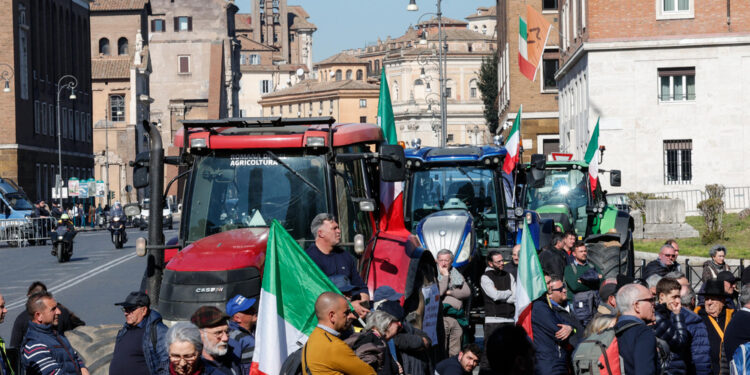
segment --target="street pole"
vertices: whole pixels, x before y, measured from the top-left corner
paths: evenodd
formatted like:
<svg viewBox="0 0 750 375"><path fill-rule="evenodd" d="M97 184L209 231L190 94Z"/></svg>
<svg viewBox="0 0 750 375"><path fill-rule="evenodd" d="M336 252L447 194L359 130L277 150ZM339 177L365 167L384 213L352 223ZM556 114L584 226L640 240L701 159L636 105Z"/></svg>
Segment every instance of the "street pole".
<svg viewBox="0 0 750 375"><path fill-rule="evenodd" d="M108 127L109 129L108 119L109 109L106 107L109 107L108 103L105 103L105 120L104 124L105 128L105 172L104 177L105 175L106 193L106 206L110 206L110 194L109 173L109 168L108 137Z"/></svg>
<svg viewBox="0 0 750 375"><path fill-rule="evenodd" d="M60 207L59 208L62 212L63 208L62 187L62 169L61 146L61 134L60 111L60 94L64 88L68 88L72 91L68 99L75 100L76 98L74 90L78 82L76 77L72 75L63 75L58 81L57 86L58 88L56 101L57 111L57 121L58 155L58 172L56 180L56 185ZM61 82L67 78L72 80L63 86Z"/></svg>

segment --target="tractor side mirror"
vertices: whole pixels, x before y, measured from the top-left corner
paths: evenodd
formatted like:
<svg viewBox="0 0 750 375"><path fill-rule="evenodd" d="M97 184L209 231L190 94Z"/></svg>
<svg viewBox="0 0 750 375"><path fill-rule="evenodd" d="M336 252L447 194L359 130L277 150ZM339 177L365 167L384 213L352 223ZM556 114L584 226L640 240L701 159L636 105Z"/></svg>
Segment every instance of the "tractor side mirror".
<svg viewBox="0 0 750 375"><path fill-rule="evenodd" d="M621 186L621 171L619 170L611 170L610 173L610 185L614 187L617 187Z"/></svg>
<svg viewBox="0 0 750 375"><path fill-rule="evenodd" d="M397 145L381 144L380 149L380 156L379 167L382 181L391 182L404 181L406 177L405 160L404 150L401 146Z"/></svg>
<svg viewBox="0 0 750 375"><path fill-rule="evenodd" d="M136 188L144 188L149 186L149 170L150 152L142 152L137 155L135 161L130 164L133 166L133 186Z"/></svg>
<svg viewBox="0 0 750 375"><path fill-rule="evenodd" d="M544 170L546 167L546 159L544 155L542 154L532 154L531 159L531 167L534 169Z"/></svg>

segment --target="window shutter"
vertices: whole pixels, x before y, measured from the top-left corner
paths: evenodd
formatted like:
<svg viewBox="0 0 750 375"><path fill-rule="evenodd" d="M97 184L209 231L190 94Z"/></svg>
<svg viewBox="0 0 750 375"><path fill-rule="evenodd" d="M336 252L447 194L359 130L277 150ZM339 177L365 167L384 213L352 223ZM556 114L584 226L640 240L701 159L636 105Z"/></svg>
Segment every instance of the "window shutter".
<svg viewBox="0 0 750 375"><path fill-rule="evenodd" d="M151 26L151 31L153 32L157 31L155 29L155 20L151 20L150 24Z"/></svg>
<svg viewBox="0 0 750 375"><path fill-rule="evenodd" d="M179 59L179 72L182 73L189 73L189 58L186 56L180 56Z"/></svg>
<svg viewBox="0 0 750 375"><path fill-rule="evenodd" d="M174 31L177 32L179 31L179 17L175 17L173 18L174 24Z"/></svg>
<svg viewBox="0 0 750 375"><path fill-rule="evenodd" d="M188 25L188 31L192 31L192 17L187 17Z"/></svg>

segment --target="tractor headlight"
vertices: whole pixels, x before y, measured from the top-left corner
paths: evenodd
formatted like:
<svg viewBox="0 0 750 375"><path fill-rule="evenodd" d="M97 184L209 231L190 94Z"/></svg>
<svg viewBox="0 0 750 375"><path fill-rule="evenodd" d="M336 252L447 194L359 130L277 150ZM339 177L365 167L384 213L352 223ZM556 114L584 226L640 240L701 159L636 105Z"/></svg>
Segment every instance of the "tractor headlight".
<svg viewBox="0 0 750 375"><path fill-rule="evenodd" d="M514 210L514 215L517 217L522 217L524 212L523 208L521 207L516 207Z"/></svg>
<svg viewBox="0 0 750 375"><path fill-rule="evenodd" d="M471 233L468 233L464 240L463 245L456 256L456 263L461 263L466 262L469 258L471 254L471 243L473 239Z"/></svg>

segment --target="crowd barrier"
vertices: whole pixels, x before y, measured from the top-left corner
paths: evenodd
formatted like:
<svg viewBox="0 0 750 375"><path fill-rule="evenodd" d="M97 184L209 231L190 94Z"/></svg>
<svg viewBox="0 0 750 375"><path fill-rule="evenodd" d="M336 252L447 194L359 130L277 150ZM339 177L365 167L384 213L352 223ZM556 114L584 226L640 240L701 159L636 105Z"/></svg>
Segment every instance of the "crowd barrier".
<svg viewBox="0 0 750 375"><path fill-rule="evenodd" d="M55 229L56 222L54 218L48 217L43 217L39 218L13 219L4 219L0 220L0 243L14 247L35 245L46 242L50 237L50 232Z"/></svg>

